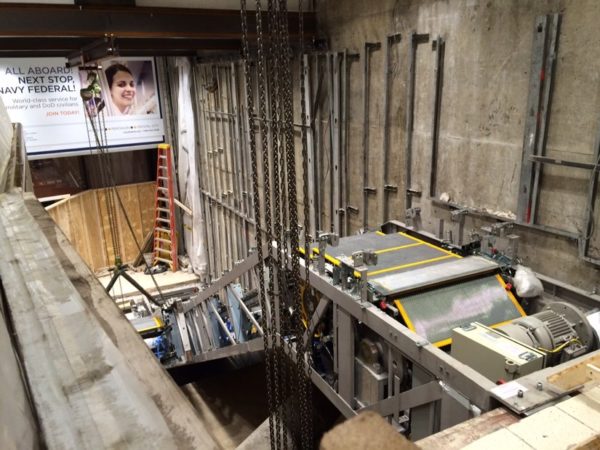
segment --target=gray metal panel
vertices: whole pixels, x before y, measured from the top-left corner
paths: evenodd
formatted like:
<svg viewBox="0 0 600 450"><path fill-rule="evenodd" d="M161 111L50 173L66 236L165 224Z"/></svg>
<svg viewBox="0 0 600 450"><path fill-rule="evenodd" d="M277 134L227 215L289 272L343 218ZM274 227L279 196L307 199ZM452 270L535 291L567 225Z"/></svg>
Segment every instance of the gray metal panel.
<svg viewBox="0 0 600 450"><path fill-rule="evenodd" d="M394 272L380 276L370 281L371 286L380 294L385 296L394 295L409 291L443 283L449 281L497 270L499 265L495 262L479 256L473 256L460 259L450 259L441 261L438 265L420 267L410 271L410 273L402 272Z"/></svg>
<svg viewBox="0 0 600 450"><path fill-rule="evenodd" d="M366 233L364 234L340 239L338 246L334 247L328 246L326 250L326 255L346 263L347 265L352 266L351 254L357 251L370 249L376 251L379 260L376 265L369 266L369 278L387 275L391 272L396 273L401 271L412 270L416 267L437 264L451 258L458 258L446 251L425 243L418 239L396 233L384 235L376 233ZM415 264L408 267L402 267L410 264ZM436 258L445 258L439 260ZM382 273L377 273L386 270Z"/></svg>
<svg viewBox="0 0 600 450"><path fill-rule="evenodd" d="M545 359L544 353L515 340L495 330L476 323L467 326L455 328L452 332L453 345L451 354L459 361L475 369L495 383L499 380L510 380L543 368ZM507 371L507 361L511 361L514 370Z"/></svg>
<svg viewBox="0 0 600 450"><path fill-rule="evenodd" d="M398 273L404 271L414 270L414 268L432 264L440 263L447 260L458 258L443 251L427 245L419 245L414 247L405 248L401 250L383 253L378 255L378 264L369 267L369 278L387 275L390 273ZM439 261L430 261L438 258L446 258ZM387 270L383 274L379 275L377 273L383 270ZM415 263L415 266L410 265ZM408 265L412 266L406 267Z"/></svg>
<svg viewBox="0 0 600 450"><path fill-rule="evenodd" d="M399 234L392 234L382 235L375 232L370 232L364 234L351 236L340 239L338 246L334 247L328 246L326 249L326 254L332 257L337 258L344 255L351 256L353 252L370 249L377 251L409 244L417 242L409 237L403 236Z"/></svg>

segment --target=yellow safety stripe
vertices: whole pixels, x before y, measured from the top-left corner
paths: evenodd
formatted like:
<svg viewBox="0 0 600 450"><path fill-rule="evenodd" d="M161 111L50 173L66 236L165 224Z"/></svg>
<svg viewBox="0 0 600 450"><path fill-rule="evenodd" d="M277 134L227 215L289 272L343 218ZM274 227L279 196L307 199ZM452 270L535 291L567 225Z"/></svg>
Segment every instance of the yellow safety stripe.
<svg viewBox="0 0 600 450"><path fill-rule="evenodd" d="M496 328L512 322L515 319L510 319L508 320L507 320L491 325L490 328Z"/></svg>
<svg viewBox="0 0 600 450"><path fill-rule="evenodd" d="M522 316L526 316L525 312L514 296L510 290L506 289L506 284L502 278L499 274L495 276L505 290L508 296L515 306L521 315Z"/></svg>
<svg viewBox="0 0 600 450"><path fill-rule="evenodd" d="M424 245L421 243L411 243L413 244L408 244L396 247L388 248L375 251L376 254L380 254L403 249L408 248Z"/></svg>
<svg viewBox="0 0 600 450"><path fill-rule="evenodd" d="M386 234L380 231L376 231L376 234L383 236L387 235Z"/></svg>
<svg viewBox="0 0 600 450"><path fill-rule="evenodd" d="M159 330L157 329L163 328L160 326L152 326L150 327L137 330L138 333L142 333L148 331Z"/></svg>
<svg viewBox="0 0 600 450"><path fill-rule="evenodd" d="M156 316L153 317L153 318L155 322L158 327L163 327L164 325L162 319Z"/></svg>
<svg viewBox="0 0 600 450"><path fill-rule="evenodd" d="M445 249L442 248L435 245L414 237L404 232L400 232L397 234L399 234L410 239L414 241L419 242L432 248L452 256L456 258L462 258L462 257Z"/></svg>
<svg viewBox="0 0 600 450"><path fill-rule="evenodd" d="M368 272L368 276L373 276L402 269L416 266L446 259L453 257L450 255L445 255L438 257L429 259L405 264L384 269L378 270L372 272ZM359 273L355 271L354 274L356 277L360 277Z"/></svg>
<svg viewBox="0 0 600 450"><path fill-rule="evenodd" d="M339 267L341 264L341 262L337 259L327 254L325 254L325 259L329 262ZM319 254L319 252L318 248L313 248L313 253Z"/></svg>
<svg viewBox="0 0 600 450"><path fill-rule="evenodd" d="M443 347L452 343L452 338L448 338L448 339L443 340L433 343L437 347ZM506 324L510 323L515 319L510 319L505 321L504 321L491 325L490 324L490 328L497 328Z"/></svg>
<svg viewBox="0 0 600 450"><path fill-rule="evenodd" d="M395 300L394 303L399 311L400 314L404 320L407 326L410 330L415 331L415 328L406 311L404 307L401 303L400 300Z"/></svg>
<svg viewBox="0 0 600 450"><path fill-rule="evenodd" d="M452 343L452 338L448 338L443 340L435 342L433 345L439 348L443 347Z"/></svg>

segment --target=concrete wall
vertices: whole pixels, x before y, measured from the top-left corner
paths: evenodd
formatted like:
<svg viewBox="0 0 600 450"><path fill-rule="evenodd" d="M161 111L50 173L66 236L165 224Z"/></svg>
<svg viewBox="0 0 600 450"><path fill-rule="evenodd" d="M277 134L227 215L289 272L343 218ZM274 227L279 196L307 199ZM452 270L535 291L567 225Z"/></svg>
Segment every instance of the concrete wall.
<svg viewBox="0 0 600 450"><path fill-rule="evenodd" d="M383 43L387 34L401 32L402 40L394 51L390 97L390 181L399 187L398 193L390 193L390 216L404 220L404 156L409 37L411 31L430 34L429 44L419 45L417 53L415 115L413 146L412 187L424 192L412 205L422 207L423 229L437 233L439 219L450 219L447 209L434 207L428 197L434 82L434 57L431 40L439 35L446 39L444 79L441 110L437 194L448 193L452 202L512 217L516 212L534 26L536 16L557 12L563 14L547 147L547 156L591 163L600 117L600 3L595 0L514 0L490 1L466 0L382 0L371 2L359 0L321 0L316 3L321 31L328 38L331 49L361 52L365 41ZM599 268L578 259L576 242L539 231L519 228L521 258L537 271L589 290L600 287ZM581 232L589 172L550 165L543 172L538 223L577 233ZM362 64L361 60L352 64L350 71L349 204L362 205ZM380 159L383 135L383 50L372 52L370 113L371 184L377 183L381 176ZM370 226L376 226L378 200L373 196L369 206ZM600 256L600 231L595 226L591 250L596 257ZM489 219L467 218L465 230L489 224ZM350 215L352 233L363 226L360 215ZM596 207L595 222L600 224L600 207ZM452 228L447 220L446 230Z"/></svg>

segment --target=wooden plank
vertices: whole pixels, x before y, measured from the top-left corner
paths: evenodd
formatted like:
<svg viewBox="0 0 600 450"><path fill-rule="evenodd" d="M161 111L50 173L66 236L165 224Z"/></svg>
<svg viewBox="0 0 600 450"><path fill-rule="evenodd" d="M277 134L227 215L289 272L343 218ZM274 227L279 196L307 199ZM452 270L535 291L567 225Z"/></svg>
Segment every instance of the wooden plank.
<svg viewBox="0 0 600 450"><path fill-rule="evenodd" d="M568 391L583 385L594 381L592 376L589 373L588 365L600 367L600 353L596 352L595 354L583 358L576 364L552 375L548 377L548 382L564 390Z"/></svg>
<svg viewBox="0 0 600 450"><path fill-rule="evenodd" d="M57 226L33 197L28 197L25 203L27 209L36 220L62 269L50 271L65 277L76 288L88 310L84 317L85 323L70 308L64 309L64 301L73 301L72 296L60 297L61 307L56 309L56 315L41 316L45 321L64 321L66 326L57 326L53 329L64 338L69 350L82 348L89 331L105 330L105 335L101 342L104 348L115 346L124 357L115 354L103 371L90 384L85 377L82 382L74 383L66 390L50 391L47 382L35 384L43 395L57 393L79 398L86 393L100 405L114 402L113 409L96 409L89 419L103 426L96 428L102 441L96 442L86 448L108 448L153 447L187 449L200 449L217 448L206 427L183 394L134 330L115 304L110 300L102 287ZM60 426L49 430L58 439L62 439L86 419L86 408L76 409L82 417L74 416L75 423L60 422L60 416L54 419ZM103 357L90 358L86 350L73 356L72 365L78 371L91 371L96 363L102 362ZM122 435L107 433L109 425L118 430L126 427L127 435L120 442L113 442ZM41 354L40 359L48 359L58 371L65 367L53 358L45 358ZM126 389L125 394L102 395L101 389L116 391ZM21 322L31 332L38 330L29 322ZM48 300L32 295L31 300L46 304ZM54 288L61 290L65 283L56 281ZM165 422L158 419L155 413L158 408ZM40 345L45 345L46 338L35 342ZM141 391L147 394L144 405L140 400L145 397ZM79 448L84 447L75 445L60 447ZM120 374L126 374L119 381L116 377ZM4 270L18 265L5 265ZM31 312L37 314L37 308L30 308ZM98 387L97 394L89 387ZM54 333L49 333L48 338L54 338ZM165 425L171 432L165 433ZM156 421L149 426L150 419ZM42 265L47 273L47 265ZM57 356L61 356L61 352L57 350ZM53 374L47 373L48 379Z"/></svg>
<svg viewBox="0 0 600 450"><path fill-rule="evenodd" d="M594 431L566 413L555 407L548 407L532 415L509 427L508 430L535 449L564 449L571 448L577 444L595 435Z"/></svg>
<svg viewBox="0 0 600 450"><path fill-rule="evenodd" d="M338 425L324 435L319 446L321 450L332 450L363 449L367 448L385 450L410 450L419 448L398 432L384 419L374 412L368 411L356 416Z"/></svg>
<svg viewBox="0 0 600 450"><path fill-rule="evenodd" d="M86 227L88 231L90 251L90 259L84 259L92 270L109 266L106 251L106 245L102 231L98 198L97 192L93 191L90 195L88 203L88 206L90 213L84 216Z"/></svg>
<svg viewBox="0 0 600 450"><path fill-rule="evenodd" d="M419 447L426 448L460 449L484 436L517 422L519 418L504 408L497 408L472 419L449 428L416 442Z"/></svg>
<svg viewBox="0 0 600 450"><path fill-rule="evenodd" d="M48 207L48 211L92 270L96 271L114 265L114 251L112 241L112 230L108 216L106 200L107 189L97 189L80 193ZM154 182L126 185L117 187L124 208L135 232L136 237L140 243L153 228L154 214ZM121 253L121 258L124 263L129 263L134 261L138 254L138 250L116 196L114 196L117 219L118 236Z"/></svg>
<svg viewBox="0 0 600 450"><path fill-rule="evenodd" d="M155 192L155 183L145 183L137 185L138 202L140 206L141 223L143 224L142 233L145 236L154 229L154 210L155 206L154 202Z"/></svg>

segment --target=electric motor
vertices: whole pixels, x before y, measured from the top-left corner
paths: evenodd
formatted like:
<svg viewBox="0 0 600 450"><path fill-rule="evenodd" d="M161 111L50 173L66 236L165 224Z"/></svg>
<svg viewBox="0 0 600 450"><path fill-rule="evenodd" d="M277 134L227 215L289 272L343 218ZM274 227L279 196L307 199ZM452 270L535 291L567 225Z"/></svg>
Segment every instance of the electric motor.
<svg viewBox="0 0 600 450"><path fill-rule="evenodd" d="M595 334L583 311L576 307L563 302L555 302L548 305L545 309L538 313L516 319L507 324L497 328L497 330L518 341L542 351L546 354L546 366L554 365L571 359L591 351L595 345Z"/></svg>

